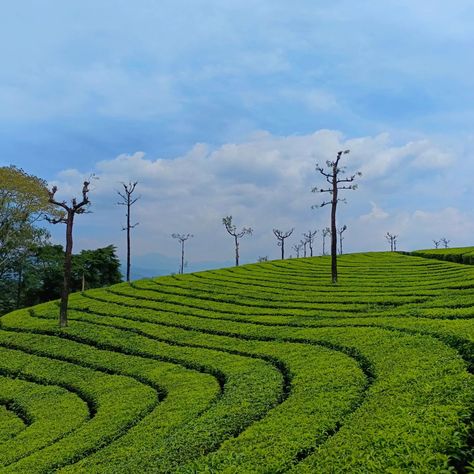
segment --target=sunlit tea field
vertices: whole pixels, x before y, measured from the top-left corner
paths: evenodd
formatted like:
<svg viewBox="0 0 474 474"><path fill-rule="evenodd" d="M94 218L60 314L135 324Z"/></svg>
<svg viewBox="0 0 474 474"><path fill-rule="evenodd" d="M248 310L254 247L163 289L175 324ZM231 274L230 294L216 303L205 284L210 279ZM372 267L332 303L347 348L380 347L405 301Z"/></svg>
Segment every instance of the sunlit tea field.
<svg viewBox="0 0 474 474"><path fill-rule="evenodd" d="M0 473L84 472L89 473L192 473L197 472L258 473L401 472L428 473L469 471L471 460L471 426L474 409L474 384L471 372L474 361L474 266L396 253L347 254L339 258L339 285L330 284L330 257L291 259L177 276L158 277L70 296L70 326L60 331L57 322L57 301L11 313L0 318Z"/></svg>

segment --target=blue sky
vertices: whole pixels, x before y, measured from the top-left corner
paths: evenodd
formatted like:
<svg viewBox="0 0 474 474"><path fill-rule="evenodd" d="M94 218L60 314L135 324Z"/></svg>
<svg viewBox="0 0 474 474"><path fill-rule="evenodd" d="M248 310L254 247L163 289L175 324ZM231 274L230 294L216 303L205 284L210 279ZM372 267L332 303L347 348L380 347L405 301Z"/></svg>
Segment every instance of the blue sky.
<svg viewBox="0 0 474 474"><path fill-rule="evenodd" d="M314 196L306 196L283 215L272 205L276 194L286 193L293 198L318 180L313 168L317 158L330 156L349 141L356 149L351 163L367 170L360 189L340 214L354 231L346 236L348 251L384 247L384 231L401 232L407 247L427 247L429 234L451 233L453 242L469 244L474 225L471 209L473 158L474 89L472 75L474 68L474 4L469 1L335 1L331 2L297 1L135 1L101 0L77 2L20 0L2 5L0 36L0 164L16 164L74 194L82 177L94 172L100 176L95 188L95 209L88 231L78 226L77 247L116 243L122 252L123 235L111 230L120 216L114 206L114 188L122 180L136 179L148 186L136 211L148 220L173 193L180 219L155 217L159 227L144 224L137 232L137 254L160 253L171 258L177 250L167 235L179 231L196 233L194 259L224 261L229 250L222 234L222 246L213 242L222 214L234 213L244 226L259 202L261 215L253 218L266 230L249 241L249 261L264 253L277 257L277 249L266 247L275 222L300 228L314 218L314 226L322 227L327 216L304 208ZM188 205L197 190L180 179L186 171L212 193L200 204L209 211L197 221ZM113 169L118 159L135 165L124 167L120 175ZM151 166L157 168L154 184L144 170ZM163 160L168 162L167 178L160 177ZM295 168L309 175L294 180ZM139 152L144 153L140 162L132 158ZM271 175L279 165L282 176ZM208 231L213 218L217 228ZM370 226L373 239L364 234ZM195 166L207 169L204 176ZM149 234L157 236L151 245Z"/></svg>

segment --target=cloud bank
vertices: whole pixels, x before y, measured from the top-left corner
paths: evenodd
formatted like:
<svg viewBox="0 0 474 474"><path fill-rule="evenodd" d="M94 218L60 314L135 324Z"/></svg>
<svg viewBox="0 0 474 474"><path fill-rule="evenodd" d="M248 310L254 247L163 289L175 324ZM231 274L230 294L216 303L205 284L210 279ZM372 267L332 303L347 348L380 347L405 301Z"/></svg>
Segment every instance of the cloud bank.
<svg viewBox="0 0 474 474"><path fill-rule="evenodd" d="M323 183L314 166L333 158L339 149L350 149L351 153L344 157L347 172L362 170L358 190L344 192L349 204L339 204L339 224L348 226L345 236L345 251L385 250L384 234L388 231L399 234L399 249L429 247L432 239L445 235L455 244L468 243L474 229L474 221L470 212L450 204L449 193L440 194L440 186L450 182L455 156L448 150L442 149L426 139L395 145L388 134L347 139L338 131L320 130L311 134L299 136L276 136L264 131L255 133L242 143L229 143L214 149L205 144L197 144L187 153L173 159L154 159L141 151L98 162L93 170L65 170L59 174L56 182L64 198L78 193L83 178L93 172L98 179L94 180L91 195L93 213L79 218L77 226L77 245L83 247L116 243L122 252L124 236L120 231L125 218L122 207L116 205L121 182L138 181L137 194L141 197L132 209L133 220L141 223L133 232L135 255L161 254L170 257L177 255L177 243L169 236L174 232L195 234L195 238L188 242L188 260L193 261L230 261L233 254L232 241L222 226L222 217L232 215L237 226L252 226L255 234L241 241L242 261L256 261L259 255L278 259L278 248L272 233L273 228L288 229L296 227L288 248L299 241L303 232L326 227L329 223L329 208L310 209L321 201L320 196L309 191ZM319 234L315 248L320 252L321 239Z"/></svg>

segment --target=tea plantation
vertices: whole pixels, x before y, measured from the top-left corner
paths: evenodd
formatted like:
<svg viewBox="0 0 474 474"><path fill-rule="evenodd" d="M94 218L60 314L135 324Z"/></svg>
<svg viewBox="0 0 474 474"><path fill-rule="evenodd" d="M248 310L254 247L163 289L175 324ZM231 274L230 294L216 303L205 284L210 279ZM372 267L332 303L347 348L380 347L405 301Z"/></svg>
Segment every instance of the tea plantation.
<svg viewBox="0 0 474 474"><path fill-rule="evenodd" d="M57 302L11 313L0 318L0 472L5 473L165 473L280 473L382 473L471 472L474 396L474 266L396 253L349 254L339 258L339 285L330 284L330 257L291 259L178 276L161 277L70 296L70 326L64 330L57 328Z"/></svg>

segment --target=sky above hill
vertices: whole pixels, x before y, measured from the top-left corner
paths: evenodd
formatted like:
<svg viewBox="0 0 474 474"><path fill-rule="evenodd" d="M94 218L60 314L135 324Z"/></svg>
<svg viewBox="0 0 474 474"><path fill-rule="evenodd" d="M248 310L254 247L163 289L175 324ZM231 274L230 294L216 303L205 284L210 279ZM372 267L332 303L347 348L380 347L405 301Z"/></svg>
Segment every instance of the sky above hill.
<svg viewBox="0 0 474 474"><path fill-rule="evenodd" d="M256 233L242 242L242 260L255 261L259 255L276 258L279 252L271 229L296 227L289 248L310 228L320 229L329 223L328 209L311 210L321 200L309 191L320 183L314 164L332 158L341 147L352 149L345 159L349 170L362 170L358 191L347 193L348 205L341 205L339 223L348 225L344 243L346 251L382 250L389 247L383 236L388 231L399 234L399 248L429 247L432 239L446 236L455 245L473 244L474 218L472 207L474 92L472 73L474 69L474 4L470 1L335 1L331 2L263 0L134 1L84 0L80 2L19 0L2 5L0 36L0 165L15 164L58 185L63 198L78 194L82 179L96 173L91 194L92 213L77 220L76 249L115 243L123 254L123 209L116 205L120 181L138 181L137 193L142 196L133 209L139 225L134 231L135 254L151 265L177 256L178 244L169 237L172 232L190 232L196 235L189 243L188 261L232 261L232 242L220 223L223 216L232 214L237 226L252 226ZM63 229L53 229L54 240L61 241Z"/></svg>

